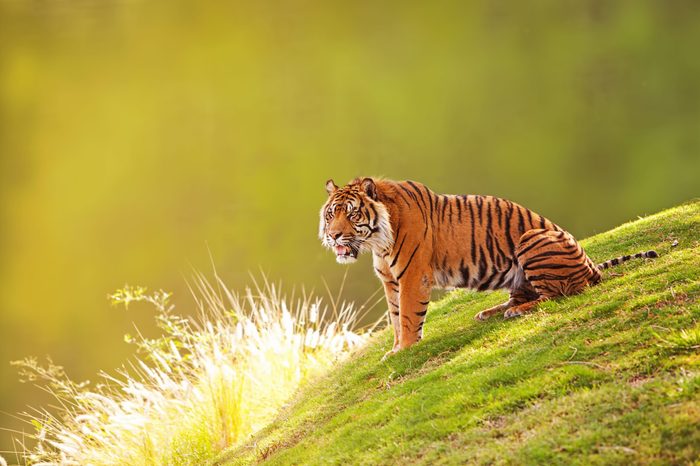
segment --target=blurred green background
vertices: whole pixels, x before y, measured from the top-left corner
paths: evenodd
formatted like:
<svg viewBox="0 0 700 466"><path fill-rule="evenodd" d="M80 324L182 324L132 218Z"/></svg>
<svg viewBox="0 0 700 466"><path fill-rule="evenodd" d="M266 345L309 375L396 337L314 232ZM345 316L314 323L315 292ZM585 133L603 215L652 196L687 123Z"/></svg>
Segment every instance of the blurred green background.
<svg viewBox="0 0 700 466"><path fill-rule="evenodd" d="M296 1L260 2L149 0L0 0L0 412L0 427L22 428L9 414L45 400L38 390L19 384L9 360L48 353L76 379L93 378L98 369L113 370L134 350L121 339L135 323L148 334L153 314L146 309L110 309L105 295L126 282L174 291L180 313L193 307L184 282L192 267L208 270L210 250L220 273L232 288L243 288L251 271L264 270L273 279L322 291L322 275L335 290L348 269L345 298L363 301L378 287L367 258L346 270L317 240L318 210L325 199L324 182L330 176L340 183L362 174L421 180L438 192L493 194L510 198L546 215L581 238L700 195L700 4L695 1L548 1L360 2ZM10 449L9 433L0 433L0 449Z"/></svg>

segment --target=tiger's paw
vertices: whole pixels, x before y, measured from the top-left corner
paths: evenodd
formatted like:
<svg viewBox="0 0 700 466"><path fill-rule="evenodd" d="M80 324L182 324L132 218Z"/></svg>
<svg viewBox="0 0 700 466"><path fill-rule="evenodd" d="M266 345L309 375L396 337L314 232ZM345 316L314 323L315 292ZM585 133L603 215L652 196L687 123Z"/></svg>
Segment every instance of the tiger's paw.
<svg viewBox="0 0 700 466"><path fill-rule="evenodd" d="M524 314L516 310L510 309L508 310L506 310L504 314L504 319L509 319L519 317L520 317Z"/></svg>
<svg viewBox="0 0 700 466"><path fill-rule="evenodd" d="M382 362L385 361L391 356L395 354L399 351L400 351L400 348L396 347L393 348L393 349L385 353L383 357L381 359Z"/></svg>
<svg viewBox="0 0 700 466"><path fill-rule="evenodd" d="M475 319L479 321L484 321L488 319L491 315L489 312L485 311L482 311L475 315Z"/></svg>

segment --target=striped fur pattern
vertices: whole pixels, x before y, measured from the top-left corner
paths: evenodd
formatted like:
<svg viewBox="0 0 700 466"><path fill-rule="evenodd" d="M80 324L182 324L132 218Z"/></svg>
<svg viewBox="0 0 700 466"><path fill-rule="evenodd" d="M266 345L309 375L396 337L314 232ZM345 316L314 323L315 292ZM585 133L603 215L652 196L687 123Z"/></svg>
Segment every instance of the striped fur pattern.
<svg viewBox="0 0 700 466"><path fill-rule="evenodd" d="M476 319L483 320L501 312L506 318L527 314L542 300L575 294L601 280L601 270L633 258L657 258L654 251L616 258L596 266L573 236L546 218L511 201L490 196L437 194L418 182L365 178L354 180L340 189L331 179L325 184L329 196L320 213L319 235L324 245L335 252L338 263L352 263L360 252L372 251L375 272L383 284L394 334L394 345L389 354L411 346L421 340L432 288L470 288L478 290L508 289L510 293L509 301L478 313Z"/></svg>
<svg viewBox="0 0 700 466"><path fill-rule="evenodd" d="M651 250L650 251L642 252L632 255L626 255L615 258L602 263L597 266L599 270L603 270L618 265L634 258L636 259L643 258L656 258L659 256L655 251Z"/></svg>

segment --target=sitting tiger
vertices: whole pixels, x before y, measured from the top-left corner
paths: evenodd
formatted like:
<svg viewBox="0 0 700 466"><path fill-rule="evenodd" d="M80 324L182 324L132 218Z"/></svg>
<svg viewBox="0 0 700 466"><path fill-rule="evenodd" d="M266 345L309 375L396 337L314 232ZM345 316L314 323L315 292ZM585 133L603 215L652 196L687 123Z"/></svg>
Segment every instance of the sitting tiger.
<svg viewBox="0 0 700 466"><path fill-rule="evenodd" d="M330 179L326 184L328 198L320 212L319 235L324 245L333 250L339 263L353 263L361 252L372 251L374 269L383 284L394 333L394 344L390 354L409 347L421 340L431 291L435 287L461 287L482 290L509 289L510 296L507 302L479 312L475 319L483 320L503 311L505 319L529 313L540 302L547 299L579 293L587 286L597 284L601 279L601 270L633 258L654 258L658 255L653 251L624 256L596 265L587 255L573 236L549 220L513 202L495 197L478 195L439 195L418 182L365 178L357 178L341 189Z"/></svg>

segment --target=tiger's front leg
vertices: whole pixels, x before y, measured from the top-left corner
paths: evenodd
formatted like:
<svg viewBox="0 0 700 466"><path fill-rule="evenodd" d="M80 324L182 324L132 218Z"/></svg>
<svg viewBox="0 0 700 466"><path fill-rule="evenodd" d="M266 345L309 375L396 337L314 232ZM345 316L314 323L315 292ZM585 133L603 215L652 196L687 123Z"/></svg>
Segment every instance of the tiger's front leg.
<svg viewBox="0 0 700 466"><path fill-rule="evenodd" d="M434 283L430 261L432 250L429 242L410 240L405 248L399 247L395 255L388 264L390 273L398 284L399 294L399 329L395 328L395 336L398 332L398 344L386 356L409 347L419 341L422 337L423 326L430 298L430 293ZM426 228L426 234L430 233ZM405 245L402 240L401 245Z"/></svg>
<svg viewBox="0 0 700 466"><path fill-rule="evenodd" d="M373 263L376 275L382 282L385 294L385 297L388 308L388 316L394 332L394 341L392 350L385 355L386 356L398 351L400 334L399 303L399 283L393 275L389 266L383 259L375 255L373 259Z"/></svg>
<svg viewBox="0 0 700 466"><path fill-rule="evenodd" d="M425 270L417 269L405 274L399 281L399 309L400 331L398 350L406 349L421 340L423 335L423 327L433 285L432 274Z"/></svg>
<svg viewBox="0 0 700 466"><path fill-rule="evenodd" d="M397 351L399 344L400 331L399 292L399 284L395 281L392 280L388 281L384 281L383 283L388 309L388 314L394 333L394 341L392 351Z"/></svg>

